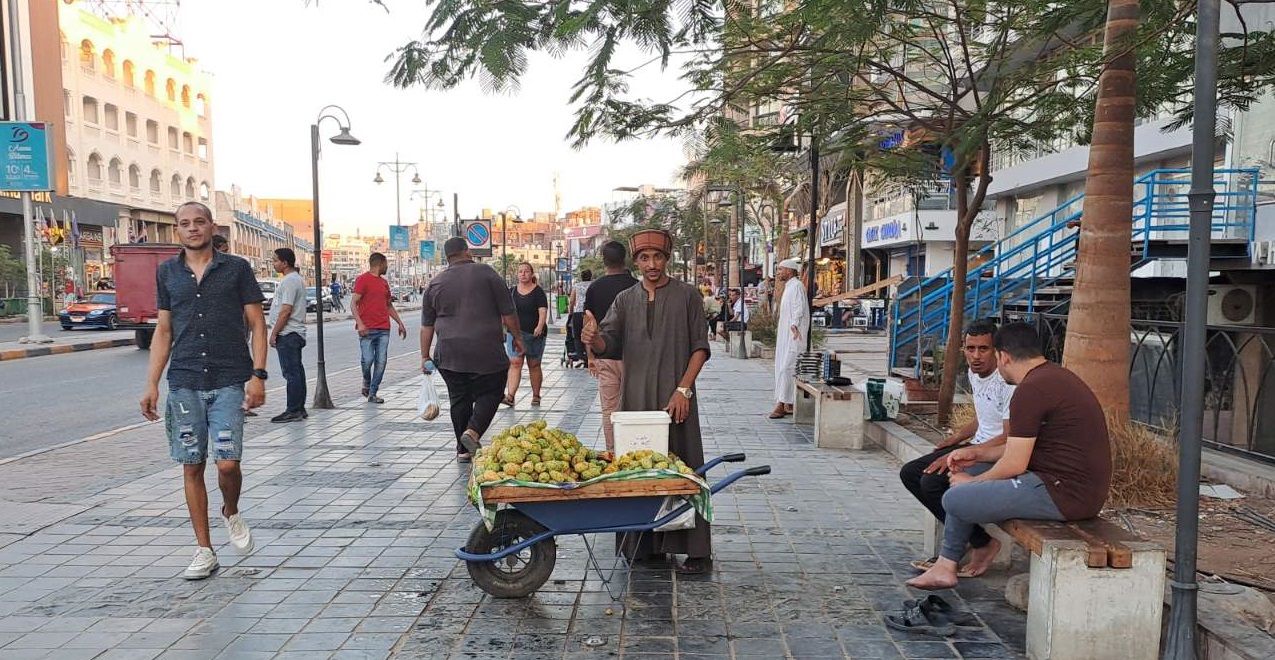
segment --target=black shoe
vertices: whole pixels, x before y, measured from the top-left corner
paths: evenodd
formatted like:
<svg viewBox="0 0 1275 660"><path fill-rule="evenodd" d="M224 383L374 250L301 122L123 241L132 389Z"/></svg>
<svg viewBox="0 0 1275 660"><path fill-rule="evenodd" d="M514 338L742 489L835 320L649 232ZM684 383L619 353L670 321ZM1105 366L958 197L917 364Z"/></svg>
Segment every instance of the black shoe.
<svg viewBox="0 0 1275 660"><path fill-rule="evenodd" d="M369 386L365 384L362 387L361 391L361 395L364 397L368 397L369 395Z"/></svg>
<svg viewBox="0 0 1275 660"><path fill-rule="evenodd" d="M374 395L369 395L367 400L371 403L382 404L386 401L384 399L378 396Z"/></svg>
<svg viewBox="0 0 1275 660"><path fill-rule="evenodd" d="M308 419L309 415L307 410L303 409L300 411L300 415L302 419Z"/></svg>
<svg viewBox="0 0 1275 660"><path fill-rule="evenodd" d="M271 423L284 423L298 421L304 419L300 413L292 412L285 412L270 419Z"/></svg>

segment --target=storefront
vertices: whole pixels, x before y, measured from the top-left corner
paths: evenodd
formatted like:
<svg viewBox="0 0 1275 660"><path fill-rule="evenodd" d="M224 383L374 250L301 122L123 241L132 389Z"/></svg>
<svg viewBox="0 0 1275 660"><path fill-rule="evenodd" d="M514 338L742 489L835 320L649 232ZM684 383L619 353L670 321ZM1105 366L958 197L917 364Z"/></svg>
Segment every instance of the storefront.
<svg viewBox="0 0 1275 660"><path fill-rule="evenodd" d="M117 204L42 192L32 194L34 221L43 220L43 227L55 226L60 230L65 229L67 236L54 245L42 240L41 249L56 247L64 266L59 273L43 273L46 283L71 275L73 286L82 290L91 289L99 277L111 277L107 250L114 241L120 208ZM11 192L0 192L0 243L8 246L13 257L25 260L25 248L22 242L22 204L19 194ZM65 282L47 285L61 290L65 288Z"/></svg>
<svg viewBox="0 0 1275 660"><path fill-rule="evenodd" d="M843 202L832 207L820 221L818 235L819 255L816 261L816 284L819 297L841 293L847 291L846 248L846 204Z"/></svg>

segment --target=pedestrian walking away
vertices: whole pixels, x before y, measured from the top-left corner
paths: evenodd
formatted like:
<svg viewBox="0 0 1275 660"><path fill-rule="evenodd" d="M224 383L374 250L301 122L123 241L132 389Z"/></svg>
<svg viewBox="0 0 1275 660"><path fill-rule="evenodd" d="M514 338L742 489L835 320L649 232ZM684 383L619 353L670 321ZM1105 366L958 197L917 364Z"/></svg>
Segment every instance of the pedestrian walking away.
<svg viewBox="0 0 1275 660"><path fill-rule="evenodd" d="M1005 444L1009 425L1009 409L1014 387L1006 383L997 368L993 344L996 325L986 321L976 321L965 330L963 350L976 414L973 420L941 441L932 452L906 463L899 472L904 487L941 523L945 522L946 514L942 504L943 497L950 487L947 465L948 455L962 448L972 446L995 447ZM960 570L959 577L976 577L986 572L999 551L1000 543L986 533L981 526L974 525L968 540L972 549L970 561ZM910 562L913 567L922 571L928 570L939 558ZM966 470L970 474L980 473L991 467L988 463Z"/></svg>
<svg viewBox="0 0 1275 660"><path fill-rule="evenodd" d="M407 335L406 328L394 307L392 294L388 283L383 276L388 270L387 259L383 253L375 252L369 256L369 270L356 279L351 300L351 310L360 342L363 385L361 393L369 402L379 404L385 401L377 394L387 365L390 337L390 318L397 323L399 336L404 339Z"/></svg>
<svg viewBox="0 0 1275 660"><path fill-rule="evenodd" d="M588 367L587 352L580 338L580 332L582 328L585 296L592 283L593 275L591 269L583 269L580 276L580 281L573 284L569 297L568 306L571 311L568 322L572 331L569 354L569 358L573 367L582 365Z"/></svg>
<svg viewBox="0 0 1275 660"><path fill-rule="evenodd" d="M300 421L308 417L305 405L307 391L305 370L301 355L306 344L306 328L303 320L306 307L306 284L296 268L296 254L291 248L279 248L274 251L274 269L283 276L276 288L270 311L270 324L269 344L276 349L281 373L286 382L286 408L282 413L272 418L270 422L281 423Z"/></svg>
<svg viewBox="0 0 1275 660"><path fill-rule="evenodd" d="M210 452L216 464L223 502L221 512L233 548L243 554L254 549L251 533L238 508L242 479L241 468L244 410L261 406L265 399L267 338L262 306L263 297L251 266L244 259L213 250L211 241L216 229L210 208L198 202L187 202L176 209L176 232L183 251L160 265L156 275L158 318L152 342L146 389L140 403L143 416L150 421L159 420L159 381L167 365L169 390L164 416L171 458L182 465L185 498L197 544L192 561L183 574L186 579L204 579L220 567L211 542L204 471Z"/></svg>
<svg viewBox="0 0 1275 660"><path fill-rule="evenodd" d="M519 264L517 273L518 281L509 291L518 317L520 338L524 349L521 353L514 350L513 332L506 337L506 348L508 359L508 376L505 395L502 404L512 407L515 403L517 390L520 384L523 364L526 363L532 392L531 406L540 406L543 373L541 363L545 347L547 326L548 300L544 290L536 284L533 268L529 262Z"/></svg>
<svg viewBox="0 0 1275 660"><path fill-rule="evenodd" d="M780 295L778 320L776 330L775 373L774 387L776 406L768 416L774 420L792 414L796 393L795 379L797 359L804 349L810 321L809 307L805 288L797 277L800 265L796 259L787 259L778 263L777 278L783 285Z"/></svg>
<svg viewBox="0 0 1275 660"><path fill-rule="evenodd" d="M470 461L499 407L509 368L509 360L501 339L507 332L512 339L514 354L522 354L523 344L513 303L503 278L489 265L475 263L464 238L452 237L443 244L449 266L431 280L422 297L420 344L422 359L422 371L428 378L436 369L447 383L451 419L457 442L456 449L458 461Z"/></svg>
<svg viewBox="0 0 1275 660"><path fill-rule="evenodd" d="M605 354L610 349L618 349L623 354L624 370L621 386L621 409L627 411L666 410L671 418L668 448L694 469L704 465L703 447L694 387L696 379L710 355L707 332L702 320L702 299L694 286L671 279L666 271L673 247L672 235L663 230L644 230L631 237L632 252L641 275L641 283L620 293L600 326L588 311L581 335L597 354ZM617 539L620 551L633 560L659 560L663 555L684 554L688 558L674 567L679 574L702 574L711 571L711 534L709 524L697 514L694 529L645 534Z"/></svg>
<svg viewBox="0 0 1275 660"><path fill-rule="evenodd" d="M608 241L601 249L606 274L590 286L584 295L584 311L581 315L581 332L585 313L589 314L597 323L603 322L615 299L621 292L628 289L638 282L630 273L626 262L627 252L623 244L616 241ZM590 373L597 379L604 435L607 451L614 451L614 431L610 414L619 410L623 369L622 355L616 346L608 354L597 355L585 344Z"/></svg>
<svg viewBox="0 0 1275 660"><path fill-rule="evenodd" d="M330 291L333 303L333 307L334 311L344 312L345 310L344 304L342 300L342 288L340 283L334 275L330 285Z"/></svg>

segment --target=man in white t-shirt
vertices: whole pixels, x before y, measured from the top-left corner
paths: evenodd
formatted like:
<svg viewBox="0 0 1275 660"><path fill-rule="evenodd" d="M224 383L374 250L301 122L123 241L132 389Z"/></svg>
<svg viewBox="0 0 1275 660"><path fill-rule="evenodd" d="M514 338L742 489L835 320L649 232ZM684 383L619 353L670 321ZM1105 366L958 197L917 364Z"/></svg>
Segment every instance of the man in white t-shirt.
<svg viewBox="0 0 1275 660"><path fill-rule="evenodd" d="M995 446L1006 443L1009 415L1009 404L1015 387L1006 383L998 371L992 341L997 328L991 322L977 321L968 327L965 334L963 352L969 369L968 373L976 415L975 419L937 444L936 451L909 462L901 468L900 478L904 486L942 523L946 518L942 504L943 495L950 487L945 458L948 454L963 446L978 445ZM960 577L974 577L985 572L999 550L1001 544L976 525L969 539L972 550L969 562L960 572ZM916 560L910 564L919 570L928 570L935 560ZM979 464L966 471L976 475L987 469L990 464Z"/></svg>
<svg viewBox="0 0 1275 660"><path fill-rule="evenodd" d="M276 349L281 371L287 385L286 410L270 420L275 423L283 423L301 421L309 416L304 406L307 392L305 369L302 360L302 352L306 342L306 327L304 323L307 305L306 284L296 267L296 254L291 248L279 248L274 251L274 269L283 276L277 285L271 307L269 322L270 327L269 344Z"/></svg>

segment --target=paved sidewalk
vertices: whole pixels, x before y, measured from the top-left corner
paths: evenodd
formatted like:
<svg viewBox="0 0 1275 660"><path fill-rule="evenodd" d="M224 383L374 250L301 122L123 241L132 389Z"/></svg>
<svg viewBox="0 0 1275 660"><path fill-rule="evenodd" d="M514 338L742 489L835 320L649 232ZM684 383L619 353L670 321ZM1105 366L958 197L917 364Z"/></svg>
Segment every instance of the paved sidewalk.
<svg viewBox="0 0 1275 660"><path fill-rule="evenodd" d="M153 425L119 436L0 466L0 658L166 658L434 658L509 659L662 658L1020 658L1025 617L1006 606L994 580L970 580L947 599L978 612L989 627L948 640L889 631L881 618L911 595L901 586L920 550L919 515L896 479L897 464L885 453L816 450L801 427L763 417L771 407L771 361L733 359L717 354L698 383L707 455L745 451L750 465L771 464L772 475L742 481L714 498L716 571L712 577L683 578L662 567L633 569L628 596L614 604L598 579L586 575L584 545L578 537L561 538L554 576L538 594L523 600L494 600L472 585L464 565L451 555L479 520L462 493L467 466L457 466L446 412L431 423L415 419L416 379L388 388L385 405L347 404L335 411L315 411L305 424L256 425L246 442L244 512L256 538L257 552L240 558L227 546L221 520L212 521L223 570L208 581L187 582L179 578L194 545L181 498L180 470L166 463L162 426ZM532 410L524 383L516 409L499 412L496 428L541 418L577 434L587 444L601 445L594 381L582 370L566 370L547 358L544 405ZM212 510L220 501L210 469Z"/></svg>

